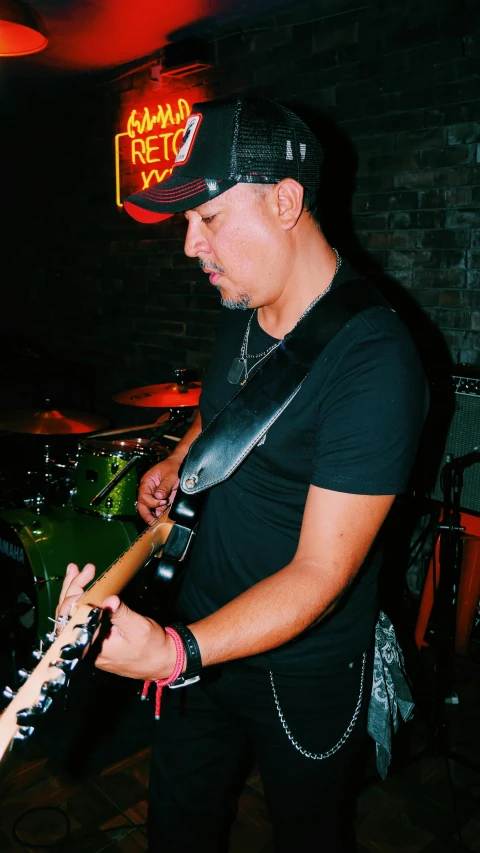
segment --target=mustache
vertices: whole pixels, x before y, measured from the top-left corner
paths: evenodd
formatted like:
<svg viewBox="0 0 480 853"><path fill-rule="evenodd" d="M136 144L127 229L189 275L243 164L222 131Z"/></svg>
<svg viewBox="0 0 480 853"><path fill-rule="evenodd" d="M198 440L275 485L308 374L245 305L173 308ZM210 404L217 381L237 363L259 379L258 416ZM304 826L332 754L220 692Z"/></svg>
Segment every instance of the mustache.
<svg viewBox="0 0 480 853"><path fill-rule="evenodd" d="M214 263L212 262L208 262L201 259L198 259L199 266L203 269L207 269L224 274L226 271Z"/></svg>

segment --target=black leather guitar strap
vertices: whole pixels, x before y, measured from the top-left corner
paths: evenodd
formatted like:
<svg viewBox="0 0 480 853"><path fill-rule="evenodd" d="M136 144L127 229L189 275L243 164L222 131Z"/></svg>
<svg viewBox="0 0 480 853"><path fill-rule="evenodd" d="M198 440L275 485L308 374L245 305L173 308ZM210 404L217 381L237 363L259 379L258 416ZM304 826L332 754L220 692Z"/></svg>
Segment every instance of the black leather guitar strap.
<svg viewBox="0 0 480 853"><path fill-rule="evenodd" d="M191 446L181 469L180 486L185 495L194 495L228 478L257 444L299 391L311 367L327 344L356 314L375 306L390 306L370 283L364 279L350 279L339 284L326 293L273 352L268 359L234 395L227 404L215 417Z"/></svg>

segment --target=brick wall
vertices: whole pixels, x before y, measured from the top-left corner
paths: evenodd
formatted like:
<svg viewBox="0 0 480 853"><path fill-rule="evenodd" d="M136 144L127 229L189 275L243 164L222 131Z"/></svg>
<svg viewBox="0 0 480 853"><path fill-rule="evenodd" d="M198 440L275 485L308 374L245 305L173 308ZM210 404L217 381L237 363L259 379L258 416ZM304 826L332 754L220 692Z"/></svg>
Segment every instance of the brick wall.
<svg viewBox="0 0 480 853"><path fill-rule="evenodd" d="M202 33L214 44L218 66L200 77L192 77L160 91L162 98L193 89L210 98L246 90L287 101L310 121L325 141L326 157L322 195L322 222L331 241L395 295L428 351L445 359L447 348L454 360L480 364L480 292L478 286L480 259L480 43L477 4L468 0L427 0L360 4L351 0L323 0L239 22L242 31L225 28ZM173 220L160 226L139 226L117 210L114 201L112 140L122 111L152 89L148 68L106 85L69 92L35 117L32 152L32 114L9 156L17 184L8 234L14 260L9 275L17 308L7 331L49 350L59 359L86 365L103 408L112 393L129 387L168 380L173 366L206 366L214 341L219 299L196 266L182 254L183 221ZM29 168L23 168L28 147Z"/></svg>

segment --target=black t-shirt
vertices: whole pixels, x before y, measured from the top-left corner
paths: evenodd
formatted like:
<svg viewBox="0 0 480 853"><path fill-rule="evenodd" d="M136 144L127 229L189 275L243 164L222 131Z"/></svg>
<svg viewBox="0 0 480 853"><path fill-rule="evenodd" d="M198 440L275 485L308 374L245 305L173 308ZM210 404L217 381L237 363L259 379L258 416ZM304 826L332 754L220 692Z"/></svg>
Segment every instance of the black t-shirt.
<svg viewBox="0 0 480 853"><path fill-rule="evenodd" d="M368 309L352 319L323 350L294 399L267 432L266 439L255 448L228 480L210 489L177 604L182 619L193 622L207 616L256 583L280 570L292 560L297 548L309 484L336 491L368 495L399 494L405 490L427 407L426 383L414 346L404 325L393 310L383 306ZM331 615L314 627L279 648L245 659L251 664L279 672L300 667L325 669L366 649L371 643L377 612L376 583L382 554L379 536L357 576ZM203 387L200 405L204 428L238 389L226 380L231 363L238 356L251 311L224 309L217 348ZM248 353L262 353L276 341L260 328L255 313L251 324ZM338 281L357 277L345 263Z"/></svg>

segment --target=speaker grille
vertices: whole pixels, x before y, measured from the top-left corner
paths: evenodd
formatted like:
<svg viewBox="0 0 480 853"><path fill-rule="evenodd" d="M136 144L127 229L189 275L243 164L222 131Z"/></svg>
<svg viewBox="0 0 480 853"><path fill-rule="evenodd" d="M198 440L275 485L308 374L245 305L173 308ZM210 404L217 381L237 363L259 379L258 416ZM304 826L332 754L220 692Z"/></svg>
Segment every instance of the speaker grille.
<svg viewBox="0 0 480 853"><path fill-rule="evenodd" d="M467 379L453 376L455 390L455 407L434 489L432 493L433 498L442 502L444 498L441 486L441 472L448 454L458 457L470 452L480 447L480 383L478 379ZM480 462L466 469L463 476L463 486L461 494L461 508L466 511L480 512Z"/></svg>

